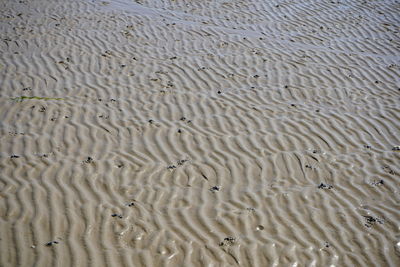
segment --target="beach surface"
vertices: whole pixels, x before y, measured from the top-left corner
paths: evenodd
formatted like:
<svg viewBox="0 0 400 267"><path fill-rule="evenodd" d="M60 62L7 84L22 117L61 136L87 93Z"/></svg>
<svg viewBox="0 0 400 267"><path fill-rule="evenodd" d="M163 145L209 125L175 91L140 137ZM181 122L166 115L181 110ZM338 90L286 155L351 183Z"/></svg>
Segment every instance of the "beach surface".
<svg viewBox="0 0 400 267"><path fill-rule="evenodd" d="M330 1L308 0L303 1L141 0L62 0L0 0L0 266L349 266L400 266L400 31L400 1Z"/></svg>

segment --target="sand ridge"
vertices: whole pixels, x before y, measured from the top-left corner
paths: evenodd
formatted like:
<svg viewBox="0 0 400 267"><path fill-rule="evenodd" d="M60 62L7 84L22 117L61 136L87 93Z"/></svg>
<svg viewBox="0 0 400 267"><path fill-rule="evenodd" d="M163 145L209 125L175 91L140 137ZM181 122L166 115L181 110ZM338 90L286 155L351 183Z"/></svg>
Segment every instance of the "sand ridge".
<svg viewBox="0 0 400 267"><path fill-rule="evenodd" d="M398 266L400 252L398 227L399 215L399 117L399 3L395 1L226 1L146 0L87 1L83 0L59 1L34 0L30 1L2 1L0 57L0 266L286 266L290 265L319 266Z"/></svg>

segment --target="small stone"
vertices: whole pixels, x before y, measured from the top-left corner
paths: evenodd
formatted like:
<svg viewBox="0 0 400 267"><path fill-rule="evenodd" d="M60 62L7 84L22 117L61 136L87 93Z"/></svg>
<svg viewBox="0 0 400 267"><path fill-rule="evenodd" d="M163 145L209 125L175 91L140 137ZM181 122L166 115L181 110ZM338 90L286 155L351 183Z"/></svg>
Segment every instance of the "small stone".
<svg viewBox="0 0 400 267"><path fill-rule="evenodd" d="M220 191L220 186L214 186L210 188L210 191L213 192Z"/></svg>
<svg viewBox="0 0 400 267"><path fill-rule="evenodd" d="M396 174L395 173L394 170L391 169L390 166L385 165L385 166L382 167L383 170L388 173L392 175Z"/></svg>
<svg viewBox="0 0 400 267"><path fill-rule="evenodd" d="M382 224L385 222L381 219L376 217L373 217L368 215L366 216L362 216L364 217L366 221L365 226L369 228L370 227L377 223Z"/></svg>
<svg viewBox="0 0 400 267"><path fill-rule="evenodd" d="M373 181L372 184L373 186L377 186L384 185L384 181L382 179L378 181Z"/></svg>
<svg viewBox="0 0 400 267"><path fill-rule="evenodd" d="M223 241L219 243L219 246L229 246L234 245L234 244L236 241L237 240L233 237L225 237Z"/></svg>
<svg viewBox="0 0 400 267"><path fill-rule="evenodd" d="M182 165L189 160L180 160L176 163L179 165Z"/></svg>
<svg viewBox="0 0 400 267"><path fill-rule="evenodd" d="M328 189L328 190L333 188L333 186L331 185L326 184L322 183L321 182L319 186L318 184L318 189Z"/></svg>
<svg viewBox="0 0 400 267"><path fill-rule="evenodd" d="M48 242L44 245L49 246L51 246L55 244L58 244L60 242L56 241L51 241L49 242Z"/></svg>
<svg viewBox="0 0 400 267"><path fill-rule="evenodd" d="M94 158L88 157L87 158L84 162L85 163L90 163L88 164L93 163L94 160L92 159Z"/></svg>

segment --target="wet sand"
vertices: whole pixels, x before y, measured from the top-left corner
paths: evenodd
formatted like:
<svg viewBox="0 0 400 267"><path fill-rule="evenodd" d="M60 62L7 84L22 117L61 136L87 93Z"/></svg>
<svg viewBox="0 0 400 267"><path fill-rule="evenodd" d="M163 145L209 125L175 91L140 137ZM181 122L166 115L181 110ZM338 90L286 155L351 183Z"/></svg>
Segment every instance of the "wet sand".
<svg viewBox="0 0 400 267"><path fill-rule="evenodd" d="M400 142L400 37L400 5L398 1L251 1L127 0L105 1L76 0L66 1L2 1L0 27L0 257L0 266L380 266L400 266L399 204Z"/></svg>

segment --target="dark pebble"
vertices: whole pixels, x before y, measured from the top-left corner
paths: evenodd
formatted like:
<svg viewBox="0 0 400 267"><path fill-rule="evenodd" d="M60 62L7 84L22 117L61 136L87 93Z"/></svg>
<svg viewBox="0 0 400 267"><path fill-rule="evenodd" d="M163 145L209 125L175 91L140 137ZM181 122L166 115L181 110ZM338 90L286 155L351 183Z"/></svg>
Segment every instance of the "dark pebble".
<svg viewBox="0 0 400 267"><path fill-rule="evenodd" d="M370 227L377 223L382 224L384 223L383 220L368 215L366 216L362 216L364 217L366 221L365 225L366 227Z"/></svg>
<svg viewBox="0 0 400 267"><path fill-rule="evenodd" d="M318 189L331 189L334 187L331 185L327 185L329 184L320 183L322 184L318 185Z"/></svg>
<svg viewBox="0 0 400 267"><path fill-rule="evenodd" d="M53 244L57 244L60 242L56 241L51 241L45 244L47 246L52 246Z"/></svg>
<svg viewBox="0 0 400 267"><path fill-rule="evenodd" d="M235 243L236 239L233 237L225 237L223 241L219 243L219 246L233 245Z"/></svg>
<svg viewBox="0 0 400 267"><path fill-rule="evenodd" d="M384 185L384 181L381 179L382 180L372 182L372 185L376 186L383 185Z"/></svg>
<svg viewBox="0 0 400 267"><path fill-rule="evenodd" d="M93 162L93 158L89 157L87 157L87 159L83 162L88 163L92 163Z"/></svg>
<svg viewBox="0 0 400 267"><path fill-rule="evenodd" d="M189 160L180 160L176 163L179 165L182 165Z"/></svg>
<svg viewBox="0 0 400 267"><path fill-rule="evenodd" d="M211 188L210 189L211 192L220 191L220 187L218 186L214 186Z"/></svg>

